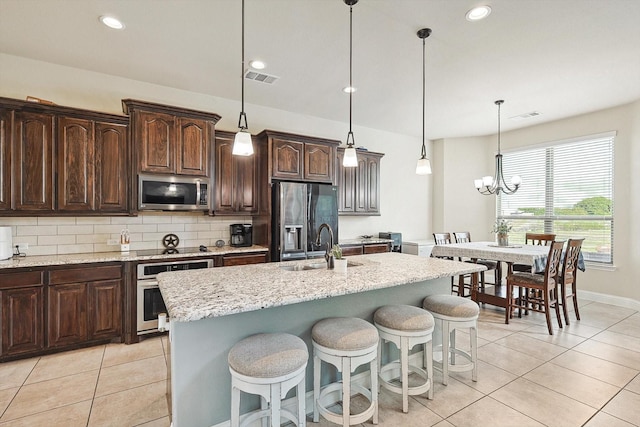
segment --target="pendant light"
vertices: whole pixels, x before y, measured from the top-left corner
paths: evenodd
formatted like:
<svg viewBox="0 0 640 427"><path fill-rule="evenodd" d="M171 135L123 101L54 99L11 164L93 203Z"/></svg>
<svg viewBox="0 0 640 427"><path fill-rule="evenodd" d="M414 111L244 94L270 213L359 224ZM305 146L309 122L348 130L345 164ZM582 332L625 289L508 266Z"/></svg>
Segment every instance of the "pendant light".
<svg viewBox="0 0 640 427"><path fill-rule="evenodd" d="M350 7L350 50L349 54L350 58L349 69L349 123L349 130L346 142L346 147L343 158L343 167L357 167L358 163L353 132L352 131L352 98L353 94L352 73L352 29L353 25L352 21L352 6L356 4L359 0L344 0L344 3Z"/></svg>
<svg viewBox="0 0 640 427"><path fill-rule="evenodd" d="M488 176L474 180L474 185L479 192L484 195L490 195L494 194L499 195L501 192L505 194L512 194L516 192L522 182L521 178L515 174L511 180L512 188L507 185L503 175L502 156L500 149L500 107L504 100L498 100L494 102L498 107L498 153L495 157L496 168L494 177Z"/></svg>
<svg viewBox="0 0 640 427"><path fill-rule="evenodd" d="M422 141L421 156L417 163L416 170L416 174L421 175L428 175L432 173L429 159L426 156L426 148L425 144L426 138L425 134L426 132L425 127L426 117L426 91L425 52L425 44L426 38L433 32L428 28L423 28L417 32L417 36L422 39L423 51L423 60L422 75L423 79L422 102Z"/></svg>
<svg viewBox="0 0 640 427"><path fill-rule="evenodd" d="M252 140L250 132L248 130L248 126L245 112L244 111L244 76L245 68L244 41L245 13L244 0L242 0L242 66L241 79L242 83L241 102L241 111L239 117L238 126L239 130L235 136L232 152L233 155L245 156L249 156L254 153Z"/></svg>

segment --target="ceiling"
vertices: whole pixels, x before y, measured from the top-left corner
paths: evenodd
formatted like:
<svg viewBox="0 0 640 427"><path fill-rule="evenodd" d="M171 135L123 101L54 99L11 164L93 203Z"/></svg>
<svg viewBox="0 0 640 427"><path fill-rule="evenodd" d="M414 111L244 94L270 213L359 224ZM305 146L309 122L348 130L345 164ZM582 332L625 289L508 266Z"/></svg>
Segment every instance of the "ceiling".
<svg viewBox="0 0 640 427"><path fill-rule="evenodd" d="M493 134L497 130L495 99L506 99L502 109L502 130L514 129L620 105L640 99L640 0L451 0L362 0L353 7L353 82L358 91L353 96L353 124L412 135L422 135L422 43L415 31L427 26L434 31L426 41L427 70L427 139ZM0 52L235 100L240 100L241 42L241 0L0 0ZM259 105L348 123L349 98L342 90L349 82L349 7L341 0L246 0L246 59L263 59L268 67L262 72L280 77L273 85L246 80L245 91L246 112L251 125L251 105ZM479 4L490 4L493 13L483 21L469 22L464 19L468 9ZM99 15L112 14L126 23L123 32L110 29L98 22ZM535 111L541 115L523 121L509 118Z"/></svg>

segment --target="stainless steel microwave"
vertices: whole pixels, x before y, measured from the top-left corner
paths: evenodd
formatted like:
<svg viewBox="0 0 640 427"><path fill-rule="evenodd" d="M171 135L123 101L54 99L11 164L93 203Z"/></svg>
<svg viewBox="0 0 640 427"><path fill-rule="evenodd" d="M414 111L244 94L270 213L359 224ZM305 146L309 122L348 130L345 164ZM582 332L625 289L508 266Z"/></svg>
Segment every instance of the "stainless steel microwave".
<svg viewBox="0 0 640 427"><path fill-rule="evenodd" d="M138 199L138 210L145 210L190 211L197 210L209 210L209 181L205 178L188 177L169 175L163 175L139 174Z"/></svg>

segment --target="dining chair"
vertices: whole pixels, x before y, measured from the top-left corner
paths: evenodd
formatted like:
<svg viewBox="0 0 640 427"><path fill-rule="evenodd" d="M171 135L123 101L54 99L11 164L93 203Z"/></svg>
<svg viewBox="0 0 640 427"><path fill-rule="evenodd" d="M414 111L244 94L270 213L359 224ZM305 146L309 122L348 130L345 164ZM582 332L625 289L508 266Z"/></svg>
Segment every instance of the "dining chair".
<svg viewBox="0 0 640 427"><path fill-rule="evenodd" d="M451 292L460 296L464 296L464 287L465 289L464 281L464 277L460 276L457 284L452 275L451 280ZM436 245L443 245L452 243L451 237L451 233L444 233L433 233L434 241ZM454 257L437 257L443 259L454 260ZM470 284L469 287L470 290Z"/></svg>
<svg viewBox="0 0 640 427"><path fill-rule="evenodd" d="M525 233L525 244L530 245L549 246L555 239L557 234L537 233ZM524 264L514 264L510 266L508 274L510 274L513 272L531 272L531 266Z"/></svg>
<svg viewBox="0 0 640 427"><path fill-rule="evenodd" d="M558 294L559 269L564 243L564 241L552 241L547 258L547 262L544 274L538 274L527 272L515 272L507 276L507 307L505 317L505 323L508 324L514 308L529 310L545 313L549 334L553 336L553 331L551 323L550 310L553 306L555 310L558 323L560 328L562 328L562 322L560 316ZM518 286L518 298L513 298L513 290Z"/></svg>
<svg viewBox="0 0 640 427"><path fill-rule="evenodd" d="M580 321L577 299L577 295L576 278L578 261L582 245L584 238L582 239L568 239L565 251L562 272L559 278L560 300L562 305L565 322L569 326L569 318L567 308L567 299L572 298L576 319Z"/></svg>
<svg viewBox="0 0 640 427"><path fill-rule="evenodd" d="M501 276L501 263L497 261L481 259L477 259L475 263L483 265L487 268L488 271L494 271L494 286L500 286L502 277ZM455 232L453 233L456 243L470 243L471 239L470 232ZM480 274L480 289L484 292L485 282L485 273L483 270ZM466 260L466 262L474 262L470 260Z"/></svg>

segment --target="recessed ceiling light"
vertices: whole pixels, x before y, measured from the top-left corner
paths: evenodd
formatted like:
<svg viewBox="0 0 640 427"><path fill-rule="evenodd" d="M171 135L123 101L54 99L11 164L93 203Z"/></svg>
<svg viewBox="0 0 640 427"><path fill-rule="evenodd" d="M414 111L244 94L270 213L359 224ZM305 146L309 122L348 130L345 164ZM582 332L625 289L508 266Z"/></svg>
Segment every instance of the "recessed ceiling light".
<svg viewBox="0 0 640 427"><path fill-rule="evenodd" d="M491 13L491 9L490 7L485 5L486 6L482 6L476 7L468 11L466 15L466 19L469 21L476 21L481 20L487 17Z"/></svg>
<svg viewBox="0 0 640 427"><path fill-rule="evenodd" d="M105 25L113 29L118 29L118 30L126 28L125 27L125 26L121 21L116 18L111 16L103 15L104 16L100 16L99 20Z"/></svg>
<svg viewBox="0 0 640 427"><path fill-rule="evenodd" d="M250 67L255 68L253 69L261 70L265 68L266 66L266 65L263 61L257 60L253 60L249 62Z"/></svg>
<svg viewBox="0 0 640 427"><path fill-rule="evenodd" d="M353 93L357 91L357 88L349 86L342 88L342 91L346 93Z"/></svg>

